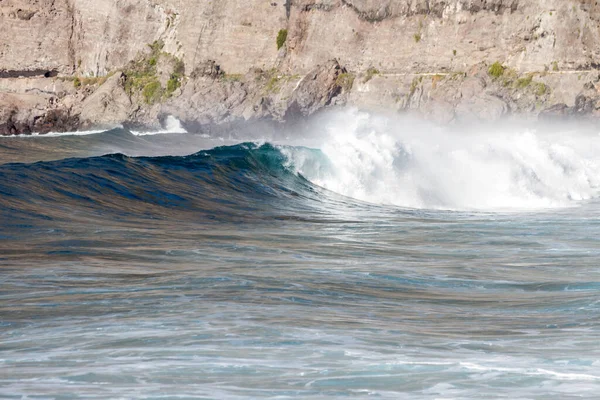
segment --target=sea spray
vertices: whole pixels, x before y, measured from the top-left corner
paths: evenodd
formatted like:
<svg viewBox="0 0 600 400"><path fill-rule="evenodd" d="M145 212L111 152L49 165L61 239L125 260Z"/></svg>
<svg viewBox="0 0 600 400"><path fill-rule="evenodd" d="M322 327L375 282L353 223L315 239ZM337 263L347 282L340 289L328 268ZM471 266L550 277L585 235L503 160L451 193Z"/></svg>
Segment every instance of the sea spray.
<svg viewBox="0 0 600 400"><path fill-rule="evenodd" d="M187 130L183 127L181 123L178 119L171 115L168 115L163 123L163 129L158 130L154 131L131 131L131 133L137 136L142 136L164 134L180 134L187 133Z"/></svg>
<svg viewBox="0 0 600 400"><path fill-rule="evenodd" d="M330 115L323 125L321 142L316 144L325 157L306 157L306 152L285 150L297 172L316 184L343 195L373 203L415 208L475 210L514 210L569 206L596 197L600 187L600 137L566 132L546 132L541 128L512 128L500 131L458 132L431 126L412 124L408 119L384 117L356 111L346 111Z"/></svg>

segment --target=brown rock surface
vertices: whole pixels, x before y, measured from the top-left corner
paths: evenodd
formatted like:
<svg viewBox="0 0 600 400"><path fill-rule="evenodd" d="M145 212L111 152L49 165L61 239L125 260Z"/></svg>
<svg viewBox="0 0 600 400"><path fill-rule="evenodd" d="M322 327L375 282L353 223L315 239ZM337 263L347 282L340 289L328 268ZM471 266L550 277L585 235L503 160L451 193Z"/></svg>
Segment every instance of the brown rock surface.
<svg viewBox="0 0 600 400"><path fill-rule="evenodd" d="M17 134L46 133L54 131L67 131L76 130L79 125L79 119L78 115L72 114L69 109L55 106L53 97L36 94L31 95L17 94L8 94L0 93L0 102L3 106L0 110L0 135L13 135Z"/></svg>
<svg viewBox="0 0 600 400"><path fill-rule="evenodd" d="M133 0L129 1L91 0L1 0L0 23L7 34L0 35L0 124L3 134L66 129L81 126L130 122L157 127L166 113L195 124L218 124L265 118L281 121L311 114L324 107L346 104L368 109L415 112L444 123L466 118L489 120L516 114L535 117L555 104L565 104L569 111L564 114L591 117L599 115L598 74L600 70L600 7L596 2L581 0L306 0L266 2L261 0ZM488 66L497 61L506 67L507 75L495 80L487 72ZM286 29L288 38L280 50L275 43L279 31ZM133 59L149 64L127 73ZM118 71L125 71L126 78L101 78ZM183 61L183 73L176 73L176 60ZM149 45L162 44L149 53Z"/></svg>
<svg viewBox="0 0 600 400"><path fill-rule="evenodd" d="M117 122L127 121L130 116L132 108L132 103L130 98L125 91L123 87L123 80L124 78L122 73L117 73L111 77L88 97L84 101L81 106L80 119L83 123L93 126L109 126Z"/></svg>
<svg viewBox="0 0 600 400"><path fill-rule="evenodd" d="M311 115L320 109L330 104L335 97L343 91L343 84L340 79L348 72L335 60L332 60L324 65L320 65L308 73L299 83L295 90L293 91L285 117L287 119L291 119Z"/></svg>

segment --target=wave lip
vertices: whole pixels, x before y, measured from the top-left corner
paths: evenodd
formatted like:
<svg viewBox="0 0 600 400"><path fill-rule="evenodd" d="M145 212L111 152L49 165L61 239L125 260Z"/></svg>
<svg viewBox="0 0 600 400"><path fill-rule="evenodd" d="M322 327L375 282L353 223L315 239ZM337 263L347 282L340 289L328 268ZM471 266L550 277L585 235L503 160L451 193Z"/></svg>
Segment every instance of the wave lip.
<svg viewBox="0 0 600 400"><path fill-rule="evenodd" d="M78 159L68 159L30 164L0 164L0 215L6 214L7 219L23 214L37 218L39 210L43 210L51 218L58 217L63 218L76 209L89 213L115 212L130 215L173 215L174 208L184 216L189 212L209 218L221 217L256 217L285 209L294 212L308 198L317 199L314 188L310 183L287 168L285 156L275 147L269 144L244 143L236 146L224 146L186 156L130 157L120 154Z"/></svg>

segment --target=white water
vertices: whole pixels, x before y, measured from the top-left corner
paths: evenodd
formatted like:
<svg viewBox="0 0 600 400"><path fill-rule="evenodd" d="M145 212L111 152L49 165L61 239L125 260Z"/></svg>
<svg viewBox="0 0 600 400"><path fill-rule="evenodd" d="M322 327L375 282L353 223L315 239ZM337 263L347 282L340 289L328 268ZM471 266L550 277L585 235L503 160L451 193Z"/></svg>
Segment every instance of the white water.
<svg viewBox="0 0 600 400"><path fill-rule="evenodd" d="M9 138L19 137L26 138L45 138L50 137L73 136L84 136L98 134L103 133L109 130L114 129L121 129L124 127L121 125L115 125L114 127L105 129L88 130L82 131L60 132L50 132L43 134L36 132L29 134L22 134L10 136L0 136L0 137Z"/></svg>
<svg viewBox="0 0 600 400"><path fill-rule="evenodd" d="M493 132L455 132L430 126L418 125L407 120L382 117L356 111L346 111L330 116L325 124L322 142L318 146L327 159L311 156L303 150L289 152L290 161L298 172L314 183L338 193L368 202L419 208L467 210L513 210L566 207L598 196L600 187L600 136L569 132L546 133L535 129L514 128Z"/></svg>
<svg viewBox="0 0 600 400"><path fill-rule="evenodd" d="M131 133L137 136L142 136L162 134L182 134L187 132L178 119L173 116L169 115L165 120L163 129L158 131L149 131L143 132L135 131L131 131Z"/></svg>
<svg viewBox="0 0 600 400"><path fill-rule="evenodd" d="M123 129L123 125L116 125L110 128L90 130L66 132L49 132L45 134L41 134L36 132L29 134L23 134L11 136L0 136L0 137L11 138L17 137L30 138L39 138L67 136L83 136L103 133L112 129ZM177 134L188 133L177 118L170 115L165 118L163 129L156 131L131 131L131 133L137 136L142 136L164 134Z"/></svg>

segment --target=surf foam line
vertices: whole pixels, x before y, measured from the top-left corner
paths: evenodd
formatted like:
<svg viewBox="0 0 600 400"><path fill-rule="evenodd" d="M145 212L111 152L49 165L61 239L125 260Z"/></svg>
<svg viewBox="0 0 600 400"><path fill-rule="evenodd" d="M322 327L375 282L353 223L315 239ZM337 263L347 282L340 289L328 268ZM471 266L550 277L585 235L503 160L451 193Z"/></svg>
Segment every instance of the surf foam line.
<svg viewBox="0 0 600 400"><path fill-rule="evenodd" d="M558 372L541 368L516 368L494 367L489 367L467 362L460 362L459 365L469 370L484 372L498 372L512 374L535 376L548 376L560 380L573 380L596 381L600 380L600 376L578 373L568 373Z"/></svg>
<svg viewBox="0 0 600 400"><path fill-rule="evenodd" d="M102 129L94 130L78 131L64 132L50 132L43 134L36 132L29 134L24 134L4 136L0 136L0 138L37 138L57 137L68 136L84 136L97 134L104 133L111 130L116 129L123 129L123 125L118 125L111 128Z"/></svg>
<svg viewBox="0 0 600 400"><path fill-rule="evenodd" d="M414 208L461 210L502 211L537 209L573 206L579 202L597 197L600 191L600 135L578 132L545 132L540 129L511 128L503 131L457 132L401 118L384 117L351 110L347 110L328 116L319 128L322 139L317 145L323 156L317 157L301 148L280 147L287 157L289 166L315 184L343 195L368 202Z"/></svg>

